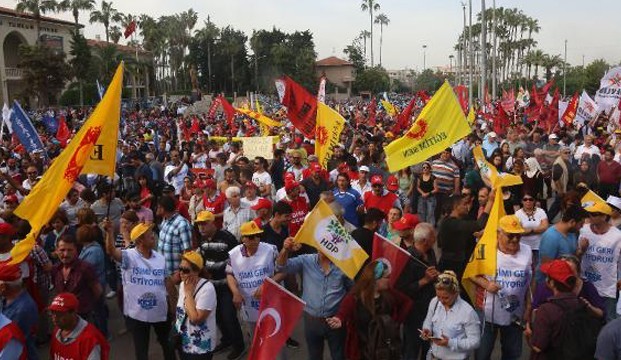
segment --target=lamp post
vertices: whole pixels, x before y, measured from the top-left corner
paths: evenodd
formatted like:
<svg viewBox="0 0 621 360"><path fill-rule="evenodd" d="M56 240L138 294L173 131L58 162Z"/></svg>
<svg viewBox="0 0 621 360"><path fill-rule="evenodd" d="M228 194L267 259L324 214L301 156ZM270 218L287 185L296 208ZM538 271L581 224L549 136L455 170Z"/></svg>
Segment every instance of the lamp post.
<svg viewBox="0 0 621 360"><path fill-rule="evenodd" d="M423 50L423 71L426 70L426 51L427 45L425 44L422 46Z"/></svg>
<svg viewBox="0 0 621 360"><path fill-rule="evenodd" d="M452 55L449 55L449 76L453 76L453 63L454 55L450 54Z"/></svg>
<svg viewBox="0 0 621 360"><path fill-rule="evenodd" d="M567 96L566 95L566 74L567 54L567 40L565 40L564 43L564 54L563 73L563 97Z"/></svg>

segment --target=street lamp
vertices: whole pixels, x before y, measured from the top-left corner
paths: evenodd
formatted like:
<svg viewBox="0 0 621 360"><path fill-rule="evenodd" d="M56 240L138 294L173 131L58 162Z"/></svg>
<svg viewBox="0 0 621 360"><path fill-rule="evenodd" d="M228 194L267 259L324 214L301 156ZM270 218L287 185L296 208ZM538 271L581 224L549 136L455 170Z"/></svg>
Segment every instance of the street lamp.
<svg viewBox="0 0 621 360"><path fill-rule="evenodd" d="M426 70L426 51L427 45L425 44L422 46L423 50L423 57L424 55L423 62L423 71Z"/></svg>

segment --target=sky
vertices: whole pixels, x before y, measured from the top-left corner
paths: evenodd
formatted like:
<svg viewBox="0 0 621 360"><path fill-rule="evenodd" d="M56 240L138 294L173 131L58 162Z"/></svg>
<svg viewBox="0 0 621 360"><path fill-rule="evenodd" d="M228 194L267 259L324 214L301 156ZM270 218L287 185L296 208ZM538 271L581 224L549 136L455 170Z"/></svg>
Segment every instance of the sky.
<svg viewBox="0 0 621 360"><path fill-rule="evenodd" d="M138 15L144 13L156 17L182 12L191 7L198 13L199 17L196 28L200 28L209 15L212 22L219 26L230 25L250 35L253 29L270 29L274 26L284 31L309 30L313 33L318 59L333 56L346 58L342 51L363 30L370 30L369 14L360 10L361 0L254 0L197 1L191 0L116 0L114 5L119 11ZM545 53L564 55L564 43L567 39L567 61L573 65L587 64L592 60L602 58L611 63L621 63L621 22L617 19L621 9L621 0L496 0L496 7L520 8L526 14L539 20L541 31L533 37ZM457 55L453 49L463 25L463 13L461 2L466 0L377 0L381 7L379 12L387 15L390 21L383 34L382 61L383 67L390 70L407 69L422 70L424 59L426 67L449 66L449 55ZM88 14L82 12L80 22L85 25L86 38L105 37L103 25L88 23ZM375 63L379 63L379 25L374 25L374 52ZM0 0L0 6L14 8L17 1L9 0ZM473 18L481 9L481 1L473 0ZM73 21L70 13L51 15ZM486 7L492 7L492 0L486 0ZM98 8L102 0L97 0ZM423 44L428 47L423 51Z"/></svg>

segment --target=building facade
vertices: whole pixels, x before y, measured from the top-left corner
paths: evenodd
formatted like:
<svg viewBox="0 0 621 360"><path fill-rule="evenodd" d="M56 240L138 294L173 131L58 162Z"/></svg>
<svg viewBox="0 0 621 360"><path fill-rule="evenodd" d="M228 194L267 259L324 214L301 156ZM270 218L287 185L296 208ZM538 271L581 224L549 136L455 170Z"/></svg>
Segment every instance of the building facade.
<svg viewBox="0 0 621 360"><path fill-rule="evenodd" d="M315 65L317 77L320 77L326 75L327 80L339 87L347 89L347 97L351 96L351 92L352 84L355 80L355 69L354 64L348 61L333 56L317 61Z"/></svg>

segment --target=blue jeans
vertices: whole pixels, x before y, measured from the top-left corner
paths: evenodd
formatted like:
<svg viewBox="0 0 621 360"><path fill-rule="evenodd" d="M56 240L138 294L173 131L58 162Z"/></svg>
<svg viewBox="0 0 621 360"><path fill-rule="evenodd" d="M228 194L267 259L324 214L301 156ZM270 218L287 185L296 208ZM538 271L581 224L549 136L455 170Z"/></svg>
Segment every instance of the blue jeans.
<svg viewBox="0 0 621 360"><path fill-rule="evenodd" d="M503 326L492 324L486 321L479 348L475 351L475 360L489 360L491 356L498 333L500 330L501 354L501 360L519 360L522 352L522 338L523 340L522 329L518 325L514 324Z"/></svg>
<svg viewBox="0 0 621 360"><path fill-rule="evenodd" d="M429 197L425 198L421 196L419 197L417 211L420 221L430 223L431 225L435 225L436 198L431 194Z"/></svg>
<svg viewBox="0 0 621 360"><path fill-rule="evenodd" d="M332 360L344 360L345 338L345 332L343 328L339 329L331 329L322 318L316 318L304 313L304 328L308 351L308 360L322 360L324 351L324 341L327 340Z"/></svg>

